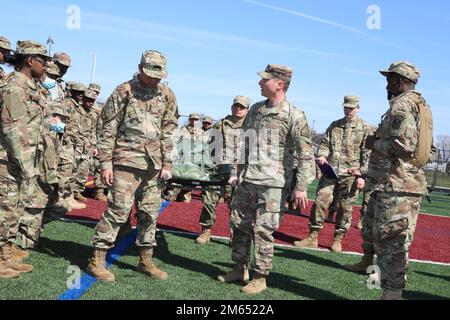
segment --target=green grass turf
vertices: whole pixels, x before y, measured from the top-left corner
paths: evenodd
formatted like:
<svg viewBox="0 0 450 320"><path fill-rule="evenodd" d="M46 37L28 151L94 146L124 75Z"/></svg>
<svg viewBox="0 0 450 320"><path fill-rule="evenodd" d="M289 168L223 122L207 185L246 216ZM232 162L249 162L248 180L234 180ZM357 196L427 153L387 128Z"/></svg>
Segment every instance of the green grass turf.
<svg viewBox="0 0 450 320"><path fill-rule="evenodd" d="M228 299L232 300L249 299L279 299L283 300L306 299L378 299L381 290L370 290L366 288L366 276L349 273L341 268L341 264L356 262L360 257L351 255L286 248L277 248L275 252L274 269L268 280L268 291L249 298L239 292L240 284L221 284L216 279L217 275L230 270L232 263L230 259L230 250L226 241L216 240L205 246L195 245L193 236L157 232L158 244L155 260L157 265L169 273L169 278L166 282L152 279L135 271L138 261L137 253L132 245L126 253L111 269L116 276L116 283L105 283L97 282L81 299L179 299L183 300L196 299ZM43 248L38 252L32 252L28 261L35 266L33 273L23 275L18 279L8 280L0 279L0 299L55 299L66 290L67 269L70 264L79 265L84 271L91 252L89 243L93 232L92 226L85 226L75 223L52 222L45 227L41 243ZM408 273L408 286L404 296L411 299L450 299L450 267L413 262Z"/></svg>
<svg viewBox="0 0 450 320"><path fill-rule="evenodd" d="M450 217L450 194L431 193L429 197L432 203L429 203L426 197L422 197L421 206L421 213L438 215ZM317 188L318 182L316 178L308 188L308 197L310 200L314 200L316 195L315 193ZM360 206L362 203L362 194L360 194L355 204Z"/></svg>
<svg viewBox="0 0 450 320"><path fill-rule="evenodd" d="M436 176L436 186L439 187L443 187L450 188L450 176L448 176L444 173L440 172L438 172ZM434 178L434 172L432 171L426 171L426 175L427 181L429 185L432 185Z"/></svg>

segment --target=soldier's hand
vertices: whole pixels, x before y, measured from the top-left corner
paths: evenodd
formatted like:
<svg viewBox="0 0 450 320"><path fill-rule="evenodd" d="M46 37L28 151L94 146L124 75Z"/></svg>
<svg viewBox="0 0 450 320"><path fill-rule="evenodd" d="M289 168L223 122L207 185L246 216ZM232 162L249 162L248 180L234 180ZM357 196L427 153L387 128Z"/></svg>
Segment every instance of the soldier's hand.
<svg viewBox="0 0 450 320"><path fill-rule="evenodd" d="M294 204L296 207L297 208L305 210L307 207L308 203L307 192L305 191L300 191L294 190L292 193L291 199Z"/></svg>
<svg viewBox="0 0 450 320"><path fill-rule="evenodd" d="M101 171L101 177L103 184L104 184L108 186L112 186L113 180L113 170L111 169L105 169Z"/></svg>
<svg viewBox="0 0 450 320"><path fill-rule="evenodd" d="M322 156L316 159L319 164L320 165L327 164L328 162L325 157Z"/></svg>
<svg viewBox="0 0 450 320"><path fill-rule="evenodd" d="M373 149L376 138L376 136L374 135L371 135L367 136L367 137L365 141L365 147L368 149Z"/></svg>
<svg viewBox="0 0 450 320"><path fill-rule="evenodd" d="M348 171L349 174L353 176L359 177L362 176L361 169L359 168L349 168Z"/></svg>
<svg viewBox="0 0 450 320"><path fill-rule="evenodd" d="M236 187L238 184L238 177L234 176L231 176L228 181L228 184L232 186L232 187Z"/></svg>
<svg viewBox="0 0 450 320"><path fill-rule="evenodd" d="M356 187L358 190L362 190L364 188L365 184L365 180L361 178L357 178L356 181Z"/></svg>
<svg viewBox="0 0 450 320"><path fill-rule="evenodd" d="M94 148L93 151L93 155L94 157L98 156L99 153L97 148Z"/></svg>
<svg viewBox="0 0 450 320"><path fill-rule="evenodd" d="M172 170L167 168L163 168L161 171L160 175L160 179L167 181L168 180L172 179Z"/></svg>

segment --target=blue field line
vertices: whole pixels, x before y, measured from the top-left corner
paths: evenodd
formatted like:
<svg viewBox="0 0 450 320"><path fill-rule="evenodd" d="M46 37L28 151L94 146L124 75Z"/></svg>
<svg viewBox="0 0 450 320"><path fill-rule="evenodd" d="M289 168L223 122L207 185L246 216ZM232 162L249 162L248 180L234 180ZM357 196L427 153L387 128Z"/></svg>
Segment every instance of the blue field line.
<svg viewBox="0 0 450 320"><path fill-rule="evenodd" d="M133 244L136 238L137 232L135 228L130 234L117 243L113 249L108 252L106 259L106 263L107 269L116 261L120 260L121 256L126 252L127 248ZM83 296L93 285L96 281L95 277L88 274L84 274L80 279L80 288L76 289L68 289L57 298L57 300L77 300ZM170 203L170 201L164 201L160 207L159 214L162 214L165 209Z"/></svg>

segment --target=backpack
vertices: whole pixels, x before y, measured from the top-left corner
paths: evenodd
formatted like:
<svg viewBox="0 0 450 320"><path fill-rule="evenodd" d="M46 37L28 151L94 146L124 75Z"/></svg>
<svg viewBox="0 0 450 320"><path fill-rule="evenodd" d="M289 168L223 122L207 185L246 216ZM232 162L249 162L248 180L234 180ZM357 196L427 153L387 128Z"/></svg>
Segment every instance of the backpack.
<svg viewBox="0 0 450 320"><path fill-rule="evenodd" d="M433 125L432 114L430 108L425 101L421 95L416 103L416 109L418 120L418 134L417 145L411 162L415 167L421 168L430 161L435 149L433 145Z"/></svg>

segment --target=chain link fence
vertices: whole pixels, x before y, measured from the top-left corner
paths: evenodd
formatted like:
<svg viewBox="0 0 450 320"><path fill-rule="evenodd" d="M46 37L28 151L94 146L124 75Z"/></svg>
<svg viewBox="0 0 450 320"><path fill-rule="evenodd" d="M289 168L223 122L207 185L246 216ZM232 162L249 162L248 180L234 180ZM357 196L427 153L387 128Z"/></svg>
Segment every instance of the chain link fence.
<svg viewBox="0 0 450 320"><path fill-rule="evenodd" d="M450 194L450 149L437 149L436 157L434 161L426 165L425 169L427 180L428 185L431 190L435 190L448 191Z"/></svg>

